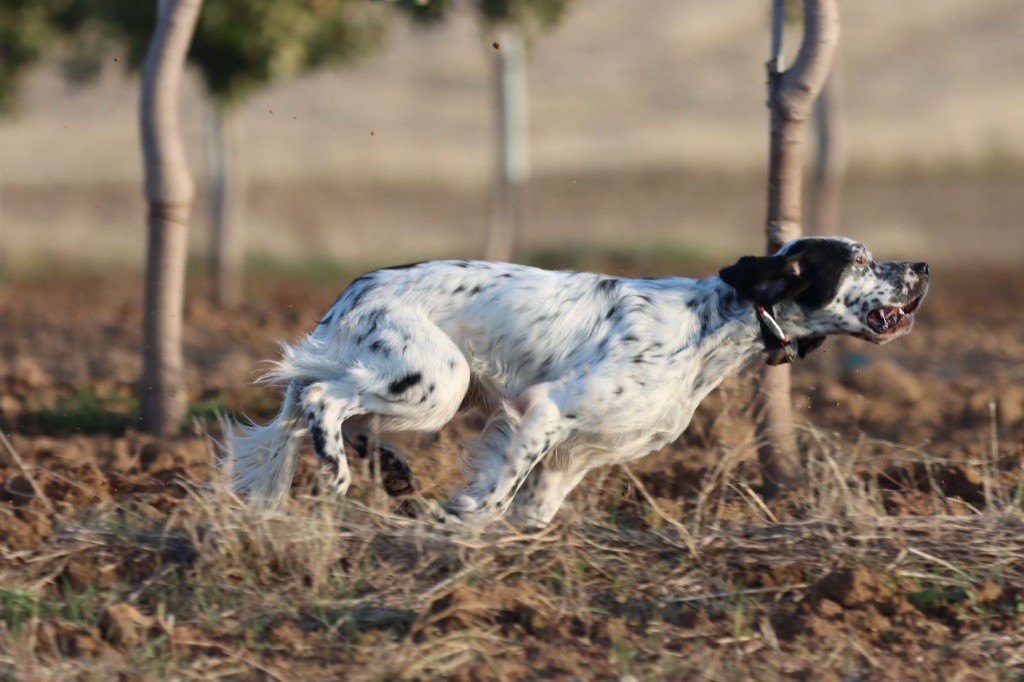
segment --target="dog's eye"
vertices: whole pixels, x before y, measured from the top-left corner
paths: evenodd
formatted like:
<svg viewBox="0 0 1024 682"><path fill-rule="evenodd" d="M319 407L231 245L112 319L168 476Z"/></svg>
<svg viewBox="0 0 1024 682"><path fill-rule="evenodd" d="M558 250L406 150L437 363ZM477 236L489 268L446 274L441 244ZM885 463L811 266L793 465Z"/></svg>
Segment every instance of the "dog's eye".
<svg viewBox="0 0 1024 682"><path fill-rule="evenodd" d="M868 261L865 255L860 254L855 257L854 263L858 265L866 265Z"/></svg>

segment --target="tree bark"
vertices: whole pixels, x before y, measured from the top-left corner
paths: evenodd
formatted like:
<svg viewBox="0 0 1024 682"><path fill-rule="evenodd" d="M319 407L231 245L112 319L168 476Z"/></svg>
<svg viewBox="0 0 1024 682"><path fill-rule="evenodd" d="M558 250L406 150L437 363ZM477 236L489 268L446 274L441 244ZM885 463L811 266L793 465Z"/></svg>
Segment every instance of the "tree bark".
<svg viewBox="0 0 1024 682"><path fill-rule="evenodd" d="M839 210L842 187L846 166L846 149L842 110L842 82L839 69L833 69L823 89L814 103L813 114L815 145L811 185L808 227L811 234L820 235L836 234L839 223Z"/></svg>
<svg viewBox="0 0 1024 682"><path fill-rule="evenodd" d="M211 108L207 142L208 162L210 178L210 227L208 260L210 269L212 302L218 307L227 309L235 307L242 301L243 292L244 246L243 234L245 183L240 155L241 151L239 121L234 111L215 101Z"/></svg>
<svg viewBox="0 0 1024 682"><path fill-rule="evenodd" d="M484 258L495 260L510 260L521 238L525 214L526 184L529 172L528 129L528 93L526 59L527 50L523 32L517 25L510 24L498 24L495 29L493 77L496 114L497 178L495 192L484 247Z"/></svg>
<svg viewBox="0 0 1024 682"><path fill-rule="evenodd" d="M182 341L182 327L188 223L194 196L194 188L186 160L180 128L178 106L181 78L187 53L203 0L159 0L157 23L143 64L140 109L140 127L145 173L145 191L147 202L147 248L143 324L143 365L140 392L140 410L144 431L167 437L178 432L186 411Z"/></svg>
<svg viewBox="0 0 1024 682"><path fill-rule="evenodd" d="M781 26L782 0L773 2L773 53L768 65L768 102L771 128L770 137L766 230L768 254L772 254L786 242L801 235L801 201L804 125L810 114L814 100L823 87L828 75L839 36L839 18L836 0L803 0L804 24L802 42L792 68L783 71L781 63ZM799 486L805 478L797 449L792 416L790 368L786 365L766 368L761 384L761 417L758 422L758 432L762 445L759 450L765 497L773 497L780 489Z"/></svg>

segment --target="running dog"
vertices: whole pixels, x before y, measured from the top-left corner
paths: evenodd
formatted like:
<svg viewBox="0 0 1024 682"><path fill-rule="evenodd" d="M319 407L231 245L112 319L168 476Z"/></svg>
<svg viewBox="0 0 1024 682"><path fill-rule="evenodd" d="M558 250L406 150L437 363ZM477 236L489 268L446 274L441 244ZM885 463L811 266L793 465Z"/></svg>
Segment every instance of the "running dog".
<svg viewBox="0 0 1024 682"><path fill-rule="evenodd" d="M479 519L503 515L520 524L547 525L572 489L595 467L632 461L680 437L701 400L725 378L762 353L771 365L805 356L829 335L845 334L882 344L909 333L930 281L927 263L874 261L864 245L845 238L803 238L792 241L770 257L746 257L708 278L620 278L597 274L543 270L514 264L457 260L433 261L381 269L360 276L340 295L313 332L297 344L287 345L264 379L283 388L283 406L268 426L247 425L227 437L225 463L235 490L262 504L278 504L291 486L301 437L310 434L330 489L344 496L352 480L344 446L372 459L387 491L397 496L414 488L405 456L375 431L439 430L464 406L480 408L489 418L478 440L469 444L471 481L443 504L440 518Z"/></svg>

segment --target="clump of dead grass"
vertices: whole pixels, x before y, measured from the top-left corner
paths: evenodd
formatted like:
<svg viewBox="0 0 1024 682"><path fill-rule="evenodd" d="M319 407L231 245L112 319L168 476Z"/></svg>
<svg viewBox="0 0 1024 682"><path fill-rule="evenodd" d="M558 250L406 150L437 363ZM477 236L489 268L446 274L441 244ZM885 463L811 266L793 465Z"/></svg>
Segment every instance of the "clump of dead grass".
<svg viewBox="0 0 1024 682"><path fill-rule="evenodd" d="M7 559L0 571L4 593L25 596L18 628L0 625L0 664L38 672L157 669L195 676L234 668L284 680L306 661L348 676L418 679L472 670L483 676L517 675L534 669L564 675L581 666L607 677L629 673L668 676L765 668L749 656L760 649L773 654L772 672L784 671L795 645L775 630L786 625L777 614L806 614L819 580L836 570L858 565L915 589L954 588L971 595L990 583L1005 586L991 616L1002 618L1023 603L1010 587L1024 582L1024 527L1019 480L990 461L956 463L976 470L980 504L951 503L936 476L925 488L934 507L958 512L926 515L894 513L877 462L906 460L929 471L950 462L931 462L926 453L863 438L853 442L810 428L803 434L808 454L808 486L801 494L766 505L756 493L756 478L743 465L755 443L729 448L692 500L667 500L650 495L640 477L625 469L604 472L550 528L526 534L501 522L481 527L446 527L397 516L381 505L298 495L279 512L249 509L223 488L195 489L158 525L113 504L86 517L57 519L59 530L45 547ZM125 602L152 616L145 655L134 658L105 639L98 623L108 607ZM67 576L72 565L118 565L117 580L97 588L93 605L77 615L53 606L73 598ZM879 665L877 654L849 653L826 660L798 645L800 661L864 671ZM967 652L1013 644L1004 634L952 644ZM699 671L691 657L703 647L707 650ZM543 643L558 643L552 655L542 653ZM96 654L81 655L95 639Z"/></svg>

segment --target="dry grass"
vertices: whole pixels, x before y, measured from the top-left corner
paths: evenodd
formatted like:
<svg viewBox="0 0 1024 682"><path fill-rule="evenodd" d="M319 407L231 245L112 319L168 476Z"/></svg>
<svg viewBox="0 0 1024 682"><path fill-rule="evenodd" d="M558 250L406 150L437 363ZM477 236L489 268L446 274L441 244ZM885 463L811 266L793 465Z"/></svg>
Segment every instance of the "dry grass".
<svg viewBox="0 0 1024 682"><path fill-rule="evenodd" d="M667 678L697 676L718 679L829 670L837 674L917 675L901 661L901 641L914 642L924 626L943 634L944 656L926 650L929 662L964 661L996 676L1021 670L1024 563L1024 520L1020 488L988 473L984 482L991 504L939 516L892 516L864 454L881 448L896 457L908 455L878 442L847 442L811 429L807 434L810 481L805 493L767 507L753 492L748 478L732 466L749 445L733 450L693 498L671 502L651 496L632 472L612 470L574 500L573 509L544 531L526 534L500 523L480 528L447 528L395 516L383 508L353 500L339 502L301 495L279 513L253 512L222 490L195 489L166 516L156 518L116 503L53 518L61 532L33 551L5 552L0 570L0 672L16 678L94 677L118 672L153 677L205 678L227 674L274 679L343 674L348 679L424 679L459 675L477 678L560 676ZM110 615L112 605L131 604L137 620L124 626ZM885 620L875 631L857 624L864 612Z"/></svg>

